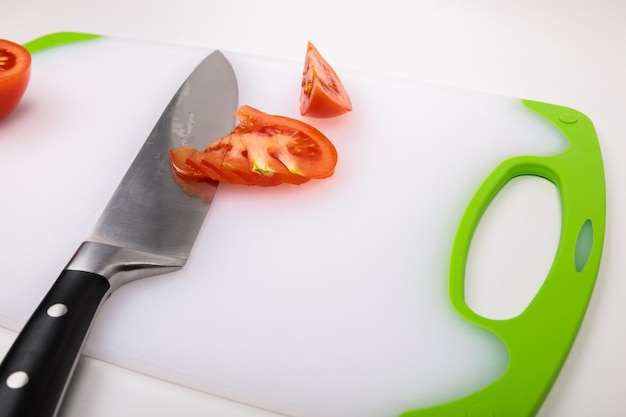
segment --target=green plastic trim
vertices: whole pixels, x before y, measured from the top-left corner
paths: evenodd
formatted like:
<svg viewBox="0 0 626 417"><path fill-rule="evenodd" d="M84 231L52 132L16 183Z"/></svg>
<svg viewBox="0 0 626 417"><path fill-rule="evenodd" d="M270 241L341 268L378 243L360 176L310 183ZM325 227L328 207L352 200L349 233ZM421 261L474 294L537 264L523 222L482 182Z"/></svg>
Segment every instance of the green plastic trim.
<svg viewBox="0 0 626 417"><path fill-rule="evenodd" d="M89 40L98 39L100 35L91 34L75 32L59 32L46 35L30 41L23 45L31 54L37 52L54 47L67 44Z"/></svg>
<svg viewBox="0 0 626 417"><path fill-rule="evenodd" d="M461 316L475 325L488 330L500 338L508 349L509 361L507 369L499 379L469 396L444 404L403 413L401 417L527 417L536 415L559 373L577 334L589 302L600 265L605 229L606 196L603 163L599 144L593 124L585 115L573 109L524 99L523 104L543 117L559 128L569 141L569 148L562 153L551 156L520 156L505 161L493 171L480 187L468 206L459 226L451 254L449 289L452 304ZM483 214L498 192L512 179L524 175L539 176L552 182L558 188L562 205L562 223L560 239L553 263L543 284L531 302L521 314L511 319L495 320L480 316L470 309L465 300L465 270L471 239Z"/></svg>

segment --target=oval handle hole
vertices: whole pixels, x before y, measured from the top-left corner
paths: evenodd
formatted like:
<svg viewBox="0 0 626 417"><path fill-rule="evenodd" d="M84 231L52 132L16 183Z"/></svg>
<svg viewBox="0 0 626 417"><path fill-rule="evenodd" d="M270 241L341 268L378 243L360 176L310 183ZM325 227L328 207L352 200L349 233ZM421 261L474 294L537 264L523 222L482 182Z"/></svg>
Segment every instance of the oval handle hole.
<svg viewBox="0 0 626 417"><path fill-rule="evenodd" d="M505 319L515 317L524 311L543 283L551 267L558 247L561 228L561 205L558 190L552 182L536 176L525 175L510 180L490 204L480 221L471 241L465 275L465 302L476 313L490 319Z"/></svg>
<svg viewBox="0 0 626 417"><path fill-rule="evenodd" d="M583 270L589 258L593 244L593 226L591 220L587 219L580 229L576 244L575 251L575 266L577 271L580 272Z"/></svg>

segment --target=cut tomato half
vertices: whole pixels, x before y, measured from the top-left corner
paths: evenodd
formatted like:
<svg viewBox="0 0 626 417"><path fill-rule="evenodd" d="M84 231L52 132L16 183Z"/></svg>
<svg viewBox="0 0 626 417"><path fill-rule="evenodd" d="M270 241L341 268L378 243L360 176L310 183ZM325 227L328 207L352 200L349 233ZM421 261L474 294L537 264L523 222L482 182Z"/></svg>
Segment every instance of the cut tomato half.
<svg viewBox="0 0 626 417"><path fill-rule="evenodd" d="M31 56L27 49L16 43L4 39L0 39L0 120L4 119L16 108L24 94L30 81L31 65Z"/></svg>

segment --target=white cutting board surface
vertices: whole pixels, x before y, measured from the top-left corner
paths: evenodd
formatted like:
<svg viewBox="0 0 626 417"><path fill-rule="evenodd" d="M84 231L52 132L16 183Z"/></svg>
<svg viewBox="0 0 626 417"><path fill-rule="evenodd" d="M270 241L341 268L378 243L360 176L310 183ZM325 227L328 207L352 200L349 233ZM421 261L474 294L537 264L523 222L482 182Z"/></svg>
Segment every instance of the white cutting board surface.
<svg viewBox="0 0 626 417"><path fill-rule="evenodd" d="M495 380L505 369L508 356L503 345L491 335L464 322L454 311L447 296L447 271L452 242L465 207L482 181L503 159L522 154L548 155L561 151L566 141L554 127L522 106L521 100L346 71L337 68L352 99L354 111L333 120L306 119L333 140L340 157L334 177L297 186L261 188L221 185L187 265L182 271L136 282L120 289L106 303L94 326L85 354L210 393L297 417L382 417L455 399ZM18 112L0 126L0 261L0 325L18 331L89 231L125 171L178 86L201 59L212 50L105 38L40 51L34 55L32 81ZM240 101L267 112L299 118L298 98L302 64L226 52L238 76Z"/></svg>

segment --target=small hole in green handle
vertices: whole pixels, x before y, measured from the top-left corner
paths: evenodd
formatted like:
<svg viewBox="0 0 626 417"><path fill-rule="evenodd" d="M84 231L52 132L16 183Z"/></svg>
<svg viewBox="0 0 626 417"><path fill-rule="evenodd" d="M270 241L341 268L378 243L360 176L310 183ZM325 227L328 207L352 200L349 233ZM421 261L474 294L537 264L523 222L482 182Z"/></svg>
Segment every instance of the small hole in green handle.
<svg viewBox="0 0 626 417"><path fill-rule="evenodd" d="M584 268L589 258L593 244L593 228L591 220L587 219L581 228L579 232L576 244L575 253L575 264L577 272L581 272Z"/></svg>

